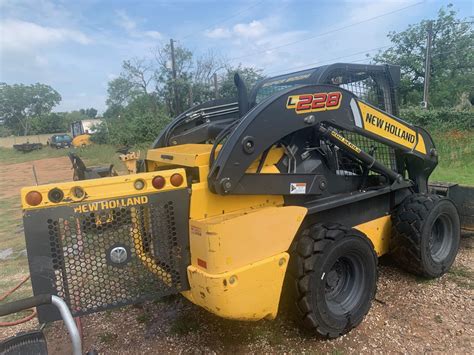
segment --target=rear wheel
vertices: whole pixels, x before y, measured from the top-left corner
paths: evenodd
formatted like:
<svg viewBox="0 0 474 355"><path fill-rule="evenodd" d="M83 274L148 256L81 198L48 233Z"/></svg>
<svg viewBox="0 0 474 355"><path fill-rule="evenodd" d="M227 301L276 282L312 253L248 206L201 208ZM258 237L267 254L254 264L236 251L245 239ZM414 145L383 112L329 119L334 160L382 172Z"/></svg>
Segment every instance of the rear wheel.
<svg viewBox="0 0 474 355"><path fill-rule="evenodd" d="M346 333L361 322L369 310L375 294L377 275L377 258L372 245L366 236L358 231L335 224L333 225L316 225L302 232L296 244L290 259L290 281L294 285L294 290L291 300L297 313L298 319L303 326L313 332L329 338L333 338Z"/></svg>
<svg viewBox="0 0 474 355"><path fill-rule="evenodd" d="M432 194L415 194L405 199L392 215L392 235L391 244L392 254L396 262L404 269L417 275L428 277L438 277L445 273L452 265L459 249L460 237L460 223L457 209L451 200Z"/></svg>

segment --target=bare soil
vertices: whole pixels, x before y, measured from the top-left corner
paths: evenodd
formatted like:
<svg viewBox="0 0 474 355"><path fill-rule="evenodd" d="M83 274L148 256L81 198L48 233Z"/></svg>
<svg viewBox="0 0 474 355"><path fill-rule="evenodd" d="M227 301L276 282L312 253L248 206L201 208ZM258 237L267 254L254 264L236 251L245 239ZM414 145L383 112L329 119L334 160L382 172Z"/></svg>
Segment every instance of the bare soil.
<svg viewBox="0 0 474 355"><path fill-rule="evenodd" d="M292 315L283 310L275 321L240 322L221 319L190 303L180 296L170 297L166 299L99 313L82 317L85 350L96 349L100 354L157 353L324 353L338 354L349 353L411 353L432 352L471 353L474 346L474 235L463 234L459 254L452 269L438 280L427 280L415 277L400 270L387 258L382 258L379 267L378 291L372 308L362 324L348 334L335 340L322 340L299 330L292 320ZM3 199L18 196L20 187L35 184L31 169L32 162L0 166L0 208ZM34 161L39 183L70 180L72 175L67 157ZM64 354L70 351L67 333L61 321L47 326L45 330L51 354ZM39 326L36 320L14 327L0 329L0 339ZM22 274L15 274L15 278L21 279Z"/></svg>
<svg viewBox="0 0 474 355"><path fill-rule="evenodd" d="M71 163L68 157L60 157L56 158L51 158L15 164L6 164L0 163L0 199L12 197L19 197L19 192L22 187L36 185L33 169L35 170L38 184L42 184L49 183L72 180L73 173Z"/></svg>

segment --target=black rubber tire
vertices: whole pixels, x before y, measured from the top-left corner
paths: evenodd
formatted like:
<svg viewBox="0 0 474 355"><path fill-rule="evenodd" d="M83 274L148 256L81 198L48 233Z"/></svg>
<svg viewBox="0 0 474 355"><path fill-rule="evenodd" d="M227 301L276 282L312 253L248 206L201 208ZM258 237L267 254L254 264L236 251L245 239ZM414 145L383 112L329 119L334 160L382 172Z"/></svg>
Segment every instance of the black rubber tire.
<svg viewBox="0 0 474 355"><path fill-rule="evenodd" d="M392 222L391 253L396 263L402 268L416 275L433 278L443 275L452 265L458 252L460 240L460 222L458 212L454 204L451 200L435 194L413 194L405 199L392 214Z"/></svg>
<svg viewBox="0 0 474 355"><path fill-rule="evenodd" d="M301 232L293 246L290 259L288 278L289 286L293 288L289 295L289 300L294 308L299 323L313 334L318 334L324 337L333 338L345 334L361 322L369 310L376 291L377 275L377 257L372 244L368 238L361 232L336 224L327 225L317 224Z"/></svg>

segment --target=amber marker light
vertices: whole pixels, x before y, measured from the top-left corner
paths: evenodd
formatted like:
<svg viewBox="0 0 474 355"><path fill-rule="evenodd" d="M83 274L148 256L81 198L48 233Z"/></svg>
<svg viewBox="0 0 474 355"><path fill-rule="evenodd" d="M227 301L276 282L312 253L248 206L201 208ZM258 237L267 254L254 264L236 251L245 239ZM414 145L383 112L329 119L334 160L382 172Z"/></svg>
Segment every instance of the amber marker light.
<svg viewBox="0 0 474 355"><path fill-rule="evenodd" d="M27 193L25 199L28 205L32 206L36 206L40 204L42 201L42 196L40 192L36 191L31 191Z"/></svg>
<svg viewBox="0 0 474 355"><path fill-rule="evenodd" d="M171 176L170 181L173 186L178 187L183 183L183 176L181 174L177 173L176 173Z"/></svg>
<svg viewBox="0 0 474 355"><path fill-rule="evenodd" d="M166 181L164 177L160 176L157 176L152 179L152 184L154 188L158 189L162 189L165 185Z"/></svg>

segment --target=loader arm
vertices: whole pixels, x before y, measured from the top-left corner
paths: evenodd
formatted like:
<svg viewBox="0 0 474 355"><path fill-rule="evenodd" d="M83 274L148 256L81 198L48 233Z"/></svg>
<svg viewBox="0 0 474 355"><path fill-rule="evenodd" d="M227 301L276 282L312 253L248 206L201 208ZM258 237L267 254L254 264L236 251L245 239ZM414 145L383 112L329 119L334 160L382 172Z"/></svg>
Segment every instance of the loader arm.
<svg viewBox="0 0 474 355"><path fill-rule="evenodd" d="M264 191L269 194L291 194L288 188L290 182L307 184L306 194L323 194L323 190L330 189L331 181L315 173L289 174L282 178L282 174L246 174L248 167L274 145L281 145L283 139L302 131L311 134L318 131L319 127L324 126L355 133L381 143L395 150L400 169L398 173L403 176L405 169L418 191L427 191L427 180L437 163L436 151L430 135L425 131L358 99L353 93L334 85L304 85L284 91L261 103L245 115L228 136L209 172L208 181L211 191L220 194L248 194ZM346 151L356 160L360 160L360 148L342 136L339 148ZM302 150L306 143L300 139L299 145ZM371 169L374 165L365 163Z"/></svg>

